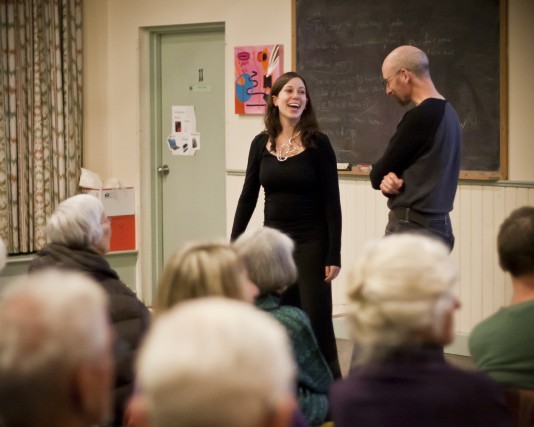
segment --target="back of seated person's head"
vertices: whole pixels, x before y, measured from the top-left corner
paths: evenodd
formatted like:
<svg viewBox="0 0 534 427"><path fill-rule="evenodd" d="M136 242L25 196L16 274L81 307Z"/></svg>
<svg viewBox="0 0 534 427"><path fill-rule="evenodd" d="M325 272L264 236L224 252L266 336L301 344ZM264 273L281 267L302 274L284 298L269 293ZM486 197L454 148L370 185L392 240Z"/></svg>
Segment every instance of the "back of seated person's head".
<svg viewBox="0 0 534 427"><path fill-rule="evenodd" d="M515 210L504 221L501 226L498 235L497 242L500 266L503 270L509 272L512 276L517 277L529 275L534 275L534 207L526 206Z"/></svg>
<svg viewBox="0 0 534 427"><path fill-rule="evenodd" d="M46 232L49 243L56 243L63 244L70 247L85 248L93 246L102 238L103 232L101 223L104 212L104 207L98 198L88 194L79 194L66 199L60 203L47 222Z"/></svg>
<svg viewBox="0 0 534 427"><path fill-rule="evenodd" d="M102 289L89 278L77 273L48 271L17 279L7 286L0 296L0 417L2 426L74 425L73 420L80 425L92 425L105 421L110 412L113 365L111 350L111 337L107 312L107 298Z"/></svg>
<svg viewBox="0 0 534 427"><path fill-rule="evenodd" d="M232 247L225 243L207 242L191 243L174 253L165 265L159 282L156 308L159 313L180 302L195 298L210 296L222 296L242 300L252 300L249 294L251 286L245 266Z"/></svg>
<svg viewBox="0 0 534 427"><path fill-rule="evenodd" d="M348 327L352 337L359 346L354 362L358 365L382 361L398 347L419 345L426 342L445 344L452 340L452 313L458 306L458 301L451 293L451 288L458 282L458 273L449 256L449 249L437 239L418 234L403 233L388 236L370 243L358 260L353 269L347 288L348 301L347 310Z"/></svg>
<svg viewBox="0 0 534 427"><path fill-rule="evenodd" d="M293 393L295 369L287 336L282 326L269 316L249 304L225 298L202 298L180 304L159 316L154 323L141 350L137 365L138 384L151 427L203 427L230 426L234 427L279 426L289 425L295 408Z"/></svg>
<svg viewBox="0 0 534 427"><path fill-rule="evenodd" d="M294 244L290 237L277 230L268 227L264 227L253 231L244 233L234 242L234 246L239 255L244 261L248 271L250 279L258 286L261 295L264 295L280 291L292 284L297 280L297 269L293 258Z"/></svg>

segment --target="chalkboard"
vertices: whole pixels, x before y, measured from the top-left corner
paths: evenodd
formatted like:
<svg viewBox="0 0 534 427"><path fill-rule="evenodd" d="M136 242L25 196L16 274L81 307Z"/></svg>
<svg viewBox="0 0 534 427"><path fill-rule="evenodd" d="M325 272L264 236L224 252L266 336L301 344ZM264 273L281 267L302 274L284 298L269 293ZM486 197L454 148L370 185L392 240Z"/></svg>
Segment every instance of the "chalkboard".
<svg viewBox="0 0 534 427"><path fill-rule="evenodd" d="M338 161L358 165L371 164L381 156L400 119L407 109L399 106L393 97L388 97L382 84L381 66L386 55L397 46L408 44L421 48L429 56L431 76L437 89L454 107L459 115L463 131L462 171L465 178L492 179L505 178L507 171L507 113L503 107L507 105L501 94L501 88L506 86L506 74L504 41L505 21L502 14L506 4L501 0L357 0L294 0L296 69L306 79L322 130L329 135L335 149Z"/></svg>

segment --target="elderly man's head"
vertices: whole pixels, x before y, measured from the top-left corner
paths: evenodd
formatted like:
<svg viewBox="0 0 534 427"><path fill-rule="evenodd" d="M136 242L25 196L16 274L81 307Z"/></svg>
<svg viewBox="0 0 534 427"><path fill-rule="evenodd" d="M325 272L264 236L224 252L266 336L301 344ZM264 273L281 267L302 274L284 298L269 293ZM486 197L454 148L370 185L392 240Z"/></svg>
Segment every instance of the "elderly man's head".
<svg viewBox="0 0 534 427"><path fill-rule="evenodd" d="M225 298L212 297L193 300L180 304L158 317L143 346L138 362L138 377L143 403L150 425L155 427L172 425L176 427L186 426L208 427L223 426L242 427L273 426L289 426L295 406L293 394L295 369L287 336L282 326L268 315L245 303Z"/></svg>
<svg viewBox="0 0 534 427"><path fill-rule="evenodd" d="M108 321L106 296L101 288L89 278L79 274L49 270L24 277L9 285L0 296L0 424L23 426L50 425L92 425L106 421L110 411L113 372L112 338Z"/></svg>

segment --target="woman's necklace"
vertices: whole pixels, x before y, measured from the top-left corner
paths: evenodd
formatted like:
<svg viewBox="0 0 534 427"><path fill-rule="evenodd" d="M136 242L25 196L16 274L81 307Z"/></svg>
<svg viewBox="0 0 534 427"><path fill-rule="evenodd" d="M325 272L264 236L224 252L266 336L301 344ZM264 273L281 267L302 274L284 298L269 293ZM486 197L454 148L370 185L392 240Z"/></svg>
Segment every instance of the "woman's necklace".
<svg viewBox="0 0 534 427"><path fill-rule="evenodd" d="M299 131L298 133L290 138L287 143L281 145L279 149L277 147L276 153L276 157L278 161L282 162L286 160L290 157L299 153L299 147L293 144L293 140L299 136L301 132Z"/></svg>

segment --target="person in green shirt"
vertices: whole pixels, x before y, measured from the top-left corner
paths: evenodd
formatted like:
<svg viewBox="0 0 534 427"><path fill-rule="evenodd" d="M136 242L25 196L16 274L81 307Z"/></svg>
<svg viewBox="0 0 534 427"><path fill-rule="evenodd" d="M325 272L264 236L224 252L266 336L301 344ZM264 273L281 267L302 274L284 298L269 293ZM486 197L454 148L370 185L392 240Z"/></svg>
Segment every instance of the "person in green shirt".
<svg viewBox="0 0 534 427"><path fill-rule="evenodd" d="M511 274L513 290L511 303L477 325L469 336L469 347L471 355L477 367L505 386L526 389L534 389L534 310L534 207L526 206L513 211L500 227L497 240L499 260L502 269Z"/></svg>

